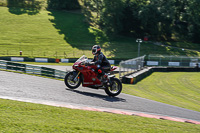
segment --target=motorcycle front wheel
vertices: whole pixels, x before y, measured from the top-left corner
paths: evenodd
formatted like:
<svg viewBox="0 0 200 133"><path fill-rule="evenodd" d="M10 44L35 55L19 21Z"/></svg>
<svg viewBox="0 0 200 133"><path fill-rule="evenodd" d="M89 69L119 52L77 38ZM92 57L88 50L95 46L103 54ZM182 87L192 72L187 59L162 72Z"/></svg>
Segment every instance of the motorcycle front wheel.
<svg viewBox="0 0 200 133"><path fill-rule="evenodd" d="M71 89L75 89L79 87L81 83L80 77L76 77L78 78L74 79L77 75L73 75L75 74L72 72L70 72L66 74L64 81L66 86Z"/></svg>
<svg viewBox="0 0 200 133"><path fill-rule="evenodd" d="M122 90L122 84L119 79L115 78L112 78L110 82L112 84L110 86L106 87L105 91L107 95L112 96L116 96L120 94Z"/></svg>

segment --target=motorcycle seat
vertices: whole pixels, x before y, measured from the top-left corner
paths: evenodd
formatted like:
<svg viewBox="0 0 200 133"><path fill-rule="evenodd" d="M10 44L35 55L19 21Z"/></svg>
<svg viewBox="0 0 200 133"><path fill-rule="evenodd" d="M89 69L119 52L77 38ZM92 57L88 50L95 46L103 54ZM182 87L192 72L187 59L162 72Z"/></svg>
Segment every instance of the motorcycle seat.
<svg viewBox="0 0 200 133"><path fill-rule="evenodd" d="M116 66L112 66L111 69L111 71L113 71L118 68Z"/></svg>
<svg viewBox="0 0 200 133"><path fill-rule="evenodd" d="M111 71L111 67L102 67L102 69L106 72Z"/></svg>
<svg viewBox="0 0 200 133"><path fill-rule="evenodd" d="M118 68L115 66L111 66L113 67L103 67L102 69L106 72L114 71L114 70Z"/></svg>

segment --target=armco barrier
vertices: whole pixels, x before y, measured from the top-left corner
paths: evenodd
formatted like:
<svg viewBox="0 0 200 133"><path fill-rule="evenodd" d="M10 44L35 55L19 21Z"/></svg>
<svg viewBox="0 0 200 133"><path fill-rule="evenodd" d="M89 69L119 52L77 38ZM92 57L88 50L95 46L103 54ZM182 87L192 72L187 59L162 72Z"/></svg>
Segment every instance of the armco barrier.
<svg viewBox="0 0 200 133"><path fill-rule="evenodd" d="M31 65L30 65L19 63L8 61L6 61L0 60L0 69L10 70L14 71L25 72L23 73L33 74L45 76L50 77L61 79L65 79L64 78L67 72L62 71L53 69L52 68L42 67Z"/></svg>
<svg viewBox="0 0 200 133"><path fill-rule="evenodd" d="M27 65L26 63L26 73L32 74L41 75L41 67L37 66Z"/></svg>
<svg viewBox="0 0 200 133"><path fill-rule="evenodd" d="M7 62L5 61L1 61L0 59L0 69L7 69Z"/></svg>
<svg viewBox="0 0 200 133"><path fill-rule="evenodd" d="M6 69L10 70L19 71L25 72L26 70L26 64L22 64L13 62L7 62L6 67Z"/></svg>
<svg viewBox="0 0 200 133"><path fill-rule="evenodd" d="M73 62L77 61L78 58L61 59L49 58L36 58L20 57L0 57L0 60L12 61L19 62L41 62L56 63L60 62L65 63L75 63ZM118 64L122 61L120 60L110 60L108 61L112 64Z"/></svg>
<svg viewBox="0 0 200 133"><path fill-rule="evenodd" d="M55 69L43 67L41 67L41 74L42 76L55 77Z"/></svg>

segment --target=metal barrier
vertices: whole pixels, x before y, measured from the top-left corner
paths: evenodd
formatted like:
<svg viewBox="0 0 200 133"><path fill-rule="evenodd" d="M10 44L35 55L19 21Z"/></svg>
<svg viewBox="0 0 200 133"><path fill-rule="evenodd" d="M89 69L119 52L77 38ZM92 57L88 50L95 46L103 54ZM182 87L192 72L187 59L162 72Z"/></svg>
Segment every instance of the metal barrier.
<svg viewBox="0 0 200 133"><path fill-rule="evenodd" d="M125 75L132 73L135 71L142 69L144 66L144 59L146 55L132 59L124 61L121 61L119 65L119 76L120 78Z"/></svg>
<svg viewBox="0 0 200 133"><path fill-rule="evenodd" d="M147 66L162 66L177 67L195 67L196 65L200 66L200 57L196 57L180 56L176 56L170 55L172 56L166 55L149 55L146 63Z"/></svg>
<svg viewBox="0 0 200 133"><path fill-rule="evenodd" d="M26 65L26 73L32 74L41 75L41 67L38 66Z"/></svg>
<svg viewBox="0 0 200 133"><path fill-rule="evenodd" d="M25 72L26 70L26 64L22 64L13 62L7 62L6 67L6 69L11 70Z"/></svg>
<svg viewBox="0 0 200 133"><path fill-rule="evenodd" d="M50 77L61 79L64 79L67 72L62 71L53 69L52 68L42 67L31 65L30 65L19 63L8 61L6 61L0 60L0 69L10 70L14 71L25 72L23 73L33 74L45 76Z"/></svg>
<svg viewBox="0 0 200 133"><path fill-rule="evenodd" d="M7 69L7 62L5 61L1 61L0 59L0 69Z"/></svg>

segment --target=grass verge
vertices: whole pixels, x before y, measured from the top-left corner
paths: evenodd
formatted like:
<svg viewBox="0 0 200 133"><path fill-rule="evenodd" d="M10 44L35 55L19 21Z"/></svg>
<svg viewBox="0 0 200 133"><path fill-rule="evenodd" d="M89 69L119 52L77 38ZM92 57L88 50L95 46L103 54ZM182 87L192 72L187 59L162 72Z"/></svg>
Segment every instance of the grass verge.
<svg viewBox="0 0 200 133"><path fill-rule="evenodd" d="M132 132L130 133L137 132L172 132L181 133L185 132L196 133L200 131L200 125L195 125L186 123L176 122L165 120L160 120L148 118L139 117L135 116L130 116L98 112L75 110L65 108L48 106L37 104L28 103L6 100L0 99L0 108L1 112L0 123L1 123L0 128L0 132L4 132L8 133L15 132L15 133L20 132L24 132L29 133L34 132L77 132L107 132L105 133L114 132Z"/></svg>
<svg viewBox="0 0 200 133"><path fill-rule="evenodd" d="M154 72L153 74L139 82L135 85L124 85L123 88L123 93L125 93L157 101L164 103L181 107L193 110L198 111L200 112L200 83L199 76L200 78L200 73L196 72Z"/></svg>

